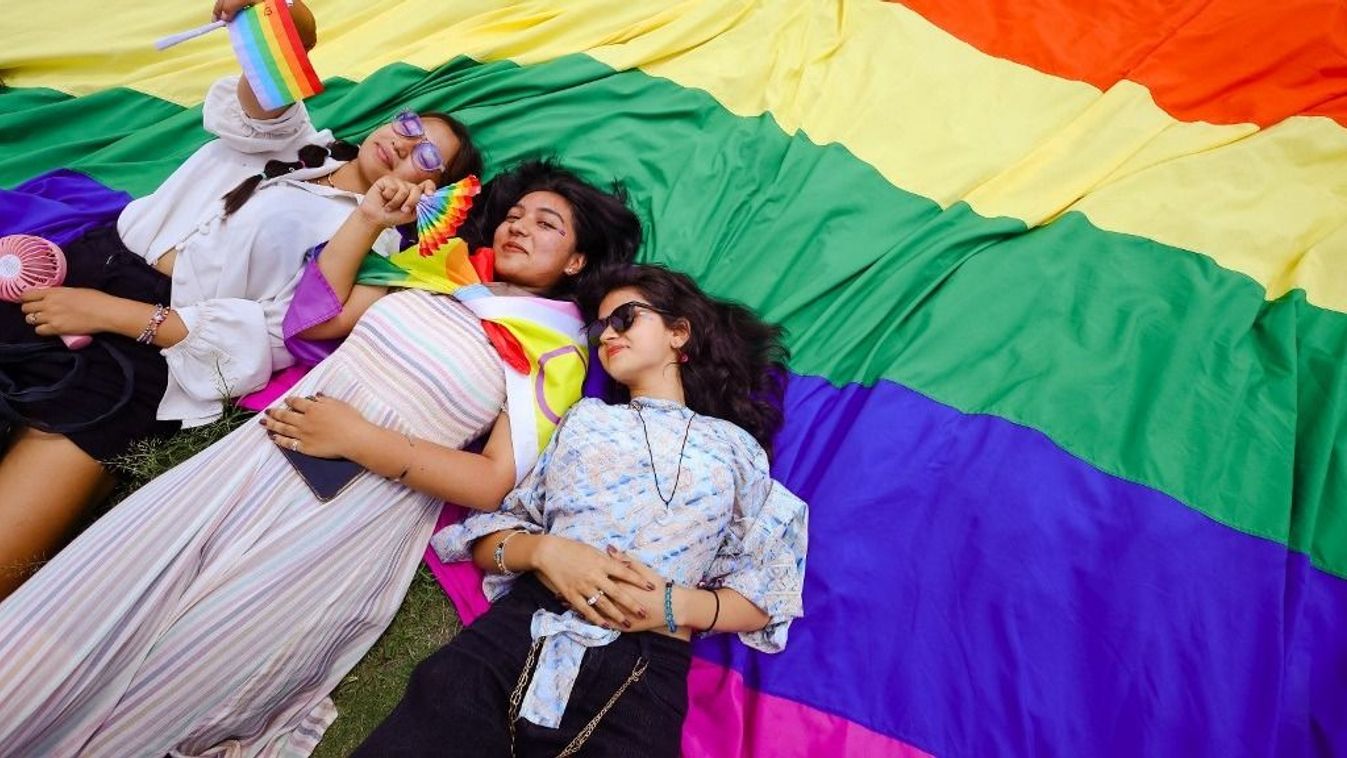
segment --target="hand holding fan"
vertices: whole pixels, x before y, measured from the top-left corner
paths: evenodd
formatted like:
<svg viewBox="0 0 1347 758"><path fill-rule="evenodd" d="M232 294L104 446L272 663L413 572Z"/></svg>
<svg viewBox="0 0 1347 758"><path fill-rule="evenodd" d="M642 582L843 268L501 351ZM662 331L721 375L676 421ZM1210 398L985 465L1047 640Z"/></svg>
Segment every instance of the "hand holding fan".
<svg viewBox="0 0 1347 758"><path fill-rule="evenodd" d="M37 236L17 234L0 237L0 300L11 302L21 302L23 292L32 287L59 287L65 279L67 268L64 254L54 243ZM69 349L79 349L88 345L92 338L87 335L60 335Z"/></svg>
<svg viewBox="0 0 1347 758"><path fill-rule="evenodd" d="M388 262L403 272L386 283L394 286L415 287L451 295L463 287L480 284L480 278L470 262L467 243L456 235L482 186L476 176L471 175L422 198L417 205L418 244L389 257Z"/></svg>

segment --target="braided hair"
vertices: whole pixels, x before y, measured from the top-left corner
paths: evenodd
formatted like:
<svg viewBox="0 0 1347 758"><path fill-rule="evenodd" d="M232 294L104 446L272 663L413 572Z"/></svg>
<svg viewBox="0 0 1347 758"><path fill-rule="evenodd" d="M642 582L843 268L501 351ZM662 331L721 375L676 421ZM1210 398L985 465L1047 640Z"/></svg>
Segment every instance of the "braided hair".
<svg viewBox="0 0 1347 758"><path fill-rule="evenodd" d="M274 178L302 169L322 166L330 154L335 160L348 161L352 160L358 155L358 147L346 142L338 140L327 147L311 144L299 149L298 160L288 162L275 159L267 161L262 172L248 177L223 196L225 217L231 216L251 198L262 181Z"/></svg>
<svg viewBox="0 0 1347 758"><path fill-rule="evenodd" d="M352 161L358 156L360 147L338 139L326 147L318 145L307 145L299 150L297 161L269 160L264 166L263 171L243 180L233 189L223 196L225 217L229 217L240 208L251 198L262 181L278 177L298 170L322 166L329 156L338 161ZM483 171L483 160L480 151L473 142L466 126L448 114L436 112L422 112L421 119L436 119L447 125L459 142L458 150L436 178L436 186L442 186L462 179L469 175L480 175Z"/></svg>

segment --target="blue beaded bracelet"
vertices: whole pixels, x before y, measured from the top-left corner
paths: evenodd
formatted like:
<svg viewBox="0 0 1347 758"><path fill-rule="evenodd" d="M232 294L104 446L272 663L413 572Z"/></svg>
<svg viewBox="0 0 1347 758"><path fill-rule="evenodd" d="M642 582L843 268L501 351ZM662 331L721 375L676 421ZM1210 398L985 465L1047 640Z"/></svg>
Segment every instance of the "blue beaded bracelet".
<svg viewBox="0 0 1347 758"><path fill-rule="evenodd" d="M674 617L672 602L672 595L674 584L672 580L667 580L665 586L664 601L666 622L667 628L670 633L677 633L678 627Z"/></svg>

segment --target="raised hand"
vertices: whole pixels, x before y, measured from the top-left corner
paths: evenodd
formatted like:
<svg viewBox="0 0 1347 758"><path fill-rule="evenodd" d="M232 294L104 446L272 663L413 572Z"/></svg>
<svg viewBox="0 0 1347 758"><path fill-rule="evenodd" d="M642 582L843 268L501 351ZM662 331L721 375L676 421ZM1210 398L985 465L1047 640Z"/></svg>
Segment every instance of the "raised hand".
<svg viewBox="0 0 1347 758"><path fill-rule="evenodd" d="M434 181L428 180L415 184L388 174L374 182L366 193L359 207L360 214L369 221L385 227L390 227L412 222L416 219L416 206L423 195L433 193L436 189Z"/></svg>

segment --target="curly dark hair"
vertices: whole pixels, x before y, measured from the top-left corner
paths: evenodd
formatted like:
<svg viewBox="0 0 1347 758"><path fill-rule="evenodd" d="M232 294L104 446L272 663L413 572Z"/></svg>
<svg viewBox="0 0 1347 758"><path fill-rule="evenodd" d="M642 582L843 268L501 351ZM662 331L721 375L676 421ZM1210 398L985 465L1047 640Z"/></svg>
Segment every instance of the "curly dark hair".
<svg viewBox="0 0 1347 758"><path fill-rule="evenodd" d="M571 207L576 234L576 249L587 257L585 265L576 276L563 278L548 295L575 300L586 320L593 317L603 292L596 284L610 268L632 264L642 240L641 221L627 205L627 193L620 183L614 181L608 193L598 189L552 159L530 159L487 182L459 233L473 249L491 245L495 230L520 198L532 192L543 191L553 192L566 200Z"/></svg>
<svg viewBox="0 0 1347 758"><path fill-rule="evenodd" d="M681 350L689 360L679 365L687 407L702 414L730 421L748 432L771 456L773 438L783 422L782 410L789 352L781 342L782 328L765 322L744 305L710 297L688 276L655 264L625 266L612 269L601 280L601 292L605 294L621 288L638 289L650 304L666 312L660 316L671 327L684 320L689 328L689 338ZM609 402L625 402L630 399L627 389L614 381L609 389Z"/></svg>

